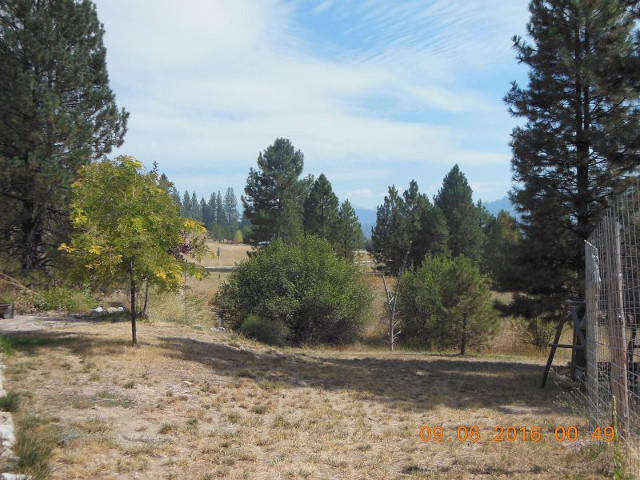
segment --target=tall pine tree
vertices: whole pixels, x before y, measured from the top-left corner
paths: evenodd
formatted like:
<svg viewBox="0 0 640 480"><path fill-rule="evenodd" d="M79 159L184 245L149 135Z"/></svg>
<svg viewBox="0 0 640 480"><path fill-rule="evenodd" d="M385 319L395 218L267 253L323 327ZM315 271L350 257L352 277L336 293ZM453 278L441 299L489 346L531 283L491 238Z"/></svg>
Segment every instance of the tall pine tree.
<svg viewBox="0 0 640 480"><path fill-rule="evenodd" d="M5 255L18 259L23 270L42 267L68 234L70 226L68 218L71 184L75 180L80 167L100 158L122 144L126 129L128 113L117 108L114 95L109 86L103 40L104 31L98 19L95 6L88 0L14 0L0 2L0 172L0 212L0 248Z"/></svg>
<svg viewBox="0 0 640 480"><path fill-rule="evenodd" d="M238 228L238 203L237 198L234 192L233 188L229 187L226 192L224 199L223 206L227 224L229 233L229 239L233 238Z"/></svg>
<svg viewBox="0 0 640 480"><path fill-rule="evenodd" d="M448 245L453 258L462 255L479 262L481 257L483 242L483 234L480 217L472 199L472 190L465 177L456 164L444 178L442 187L435 198L435 203L442 211L447 221L448 233Z"/></svg>
<svg viewBox="0 0 640 480"><path fill-rule="evenodd" d="M448 253L447 240L448 236L445 218L439 208L431 204L426 196L419 192L418 183L412 180L407 190L400 196L395 186L389 187L389 194L385 197L383 205L378 207L376 224L372 232L372 253L377 262L385 264L392 274L396 274L401 266L411 241L407 267L418 268L427 253L435 255Z"/></svg>
<svg viewBox="0 0 640 480"><path fill-rule="evenodd" d="M629 66L638 64L634 33L636 18L630 10L632 2L617 0L531 0L529 7L531 15L527 30L532 43L514 36L514 45L518 61L530 67L528 85L525 89L514 82L505 99L511 114L527 121L512 132L512 164L516 185L510 195L522 216L525 239L520 260L529 280L523 287L530 292L558 298L580 295L580 272L583 268L583 240L587 238L600 218L610 196L624 188L626 178L636 171L639 163L640 115L638 107L639 92L636 72L630 72Z"/></svg>
<svg viewBox="0 0 640 480"><path fill-rule="evenodd" d="M313 183L304 204L303 221L304 219L304 233L310 235L317 235L322 237L333 243L333 236L338 215L339 200L333 191L331 184L324 174L320 174L319 176Z"/></svg>
<svg viewBox="0 0 640 480"><path fill-rule="evenodd" d="M253 242L269 241L279 238L287 242L294 241L302 232L302 208L304 184L299 178L302 172L304 163L304 156L300 150L296 150L289 140L282 138L277 138L274 143L258 156L257 163L258 169L250 169L244 194L241 198L243 204L245 217L250 220L253 227Z"/></svg>
<svg viewBox="0 0 640 480"><path fill-rule="evenodd" d="M362 232L362 228L355 211L347 199L339 207L335 229L333 236L333 245L337 255L350 260L354 260L354 252L361 247L364 236Z"/></svg>

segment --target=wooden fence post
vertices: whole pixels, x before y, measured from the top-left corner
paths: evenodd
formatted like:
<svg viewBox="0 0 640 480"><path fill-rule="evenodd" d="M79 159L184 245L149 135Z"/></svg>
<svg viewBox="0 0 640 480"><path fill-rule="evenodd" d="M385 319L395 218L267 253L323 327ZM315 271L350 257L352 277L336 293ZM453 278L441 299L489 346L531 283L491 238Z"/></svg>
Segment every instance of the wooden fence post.
<svg viewBox="0 0 640 480"><path fill-rule="evenodd" d="M597 354L598 332L598 321L600 314L598 307L601 282L599 264L598 251L596 247L587 241L585 241L585 259L586 263L585 274L585 285L586 317L587 321L586 330L587 337L586 342L587 366L587 390L588 394L590 415L589 416L590 428L596 428L597 407L599 403L599 387L598 378L599 372Z"/></svg>
<svg viewBox="0 0 640 480"><path fill-rule="evenodd" d="M607 313L608 317L611 357L611 371L610 380L613 394L616 398L617 414L620 435L624 438L628 437L629 429L629 417L628 386L627 371L628 373L627 347L623 295L622 271L620 237L620 226L618 222L606 215L603 221L605 236L605 241L607 272L606 284L608 303Z"/></svg>

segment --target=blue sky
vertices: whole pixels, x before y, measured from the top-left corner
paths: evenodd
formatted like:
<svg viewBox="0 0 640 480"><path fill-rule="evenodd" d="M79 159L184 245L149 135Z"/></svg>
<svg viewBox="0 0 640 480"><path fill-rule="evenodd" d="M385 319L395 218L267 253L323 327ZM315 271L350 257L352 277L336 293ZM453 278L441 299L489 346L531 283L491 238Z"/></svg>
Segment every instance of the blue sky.
<svg viewBox="0 0 640 480"><path fill-rule="evenodd" d="M98 15L106 30L105 40L110 81L118 103L131 113L125 145L112 154L133 155L149 166L155 160L180 191L195 191L199 197L231 186L240 197L250 167L255 167L257 155L280 137L288 138L305 156L304 174L326 174L339 198L369 209L381 204L388 186L394 183L402 192L414 178L422 190L433 197L449 169L457 162L474 189L474 197L489 201L503 197L511 187L509 136L517 121L510 117L502 100L512 81L526 82L526 68L516 63L510 37L524 34L528 17L527 0L424 0L420 1L346 0L183 0L96 0Z"/></svg>

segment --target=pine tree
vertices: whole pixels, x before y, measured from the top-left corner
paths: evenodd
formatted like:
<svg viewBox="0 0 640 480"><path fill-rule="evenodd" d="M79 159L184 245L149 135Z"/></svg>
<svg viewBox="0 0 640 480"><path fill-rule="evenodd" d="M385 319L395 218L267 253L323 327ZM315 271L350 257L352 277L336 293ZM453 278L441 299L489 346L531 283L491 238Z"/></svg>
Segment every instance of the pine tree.
<svg viewBox="0 0 640 480"><path fill-rule="evenodd" d="M514 266L516 253L521 241L521 234L516 221L514 217L504 210L501 210L491 226L487 236L487 240L485 248L485 257L484 264L492 279L495 287L501 290L507 290L513 287L516 282L516 275Z"/></svg>
<svg viewBox="0 0 640 480"><path fill-rule="evenodd" d="M208 207L211 217L211 219L212 225L210 229L211 231L213 230L213 226L218 223L217 213L216 202L216 197L215 193L211 193L208 202Z"/></svg>
<svg viewBox="0 0 640 480"><path fill-rule="evenodd" d="M354 251L361 247L364 237L362 232L362 228L355 211L348 200L345 200L340 206L338 213L333 236L333 245L337 255L352 261L354 258Z"/></svg>
<svg viewBox="0 0 640 480"><path fill-rule="evenodd" d="M114 95L109 87L103 38L104 32L92 2L68 0L13 0L0 2L0 172L0 212L0 250L18 260L23 271L44 266L59 243L68 236L70 225L68 214L72 182L76 179L79 168L103 156L122 144L126 129L128 112L117 109Z"/></svg>
<svg viewBox="0 0 640 480"><path fill-rule="evenodd" d="M442 187L435 198L435 203L442 211L446 217L448 230L448 245L453 257L463 255L477 261L481 258L481 250L483 243L483 234L477 210L472 199L472 190L460 169L456 164L444 178Z"/></svg>
<svg viewBox="0 0 640 480"><path fill-rule="evenodd" d="M633 36L637 20L630 7L636 3L619 0L532 0L529 7L531 15L527 29L531 44L519 37L513 37L518 61L530 67L528 87L522 88L515 81L505 99L511 114L527 121L512 132L512 164L516 185L510 195L522 216L525 239L519 263L527 266L529 281L524 286L531 293L562 297L580 295L579 280L583 266L583 239L587 238L600 218L610 196L623 188L627 176L637 170L639 162L640 114L638 107L639 87L634 67L639 63Z"/></svg>
<svg viewBox="0 0 640 480"><path fill-rule="evenodd" d="M201 205L197 198L195 191L192 194L192 195L190 203L191 207L191 218L196 219L194 220L202 221L203 219Z"/></svg>
<svg viewBox="0 0 640 480"><path fill-rule="evenodd" d="M465 355L468 346L475 346L482 343L497 331L498 319L493 307L492 299L487 279L482 275L472 260L463 256L459 256L453 259L450 267L446 272L442 281L442 295L443 321L446 325L443 331L442 344L459 347L461 355Z"/></svg>
<svg viewBox="0 0 640 480"><path fill-rule="evenodd" d="M223 201L220 190L218 191L216 197L216 214L218 229L219 239L227 239L229 235L229 230L228 219L226 215L225 216Z"/></svg>
<svg viewBox="0 0 640 480"><path fill-rule="evenodd" d="M419 268L426 254L438 255L448 253L447 241L448 237L446 220L439 208L431 204L426 196L419 192L418 183L412 180L409 187L401 197L395 187L389 187L389 194L385 197L383 205L378 208L376 225L372 231L372 253L376 261L384 263L392 274L396 274L400 268L410 242L411 242L407 267L412 268Z"/></svg>
<svg viewBox="0 0 640 480"><path fill-rule="evenodd" d="M294 241L302 232L302 204L304 183L299 180L304 165L304 156L300 150L296 150L288 139L278 138L275 142L259 155L257 161L258 169L250 169L244 194L241 198L243 204L245 217L251 221L253 228L253 243L281 238L286 242Z"/></svg>
<svg viewBox="0 0 640 480"><path fill-rule="evenodd" d="M372 231L372 248L371 252L377 263L383 263L389 270L394 275L398 273L401 267L410 239L406 226L403 202L395 186L389 186L388 193L384 199L383 204L377 208L377 213L376 224Z"/></svg>
<svg viewBox="0 0 640 480"><path fill-rule="evenodd" d="M205 225L208 231L211 231L213 227L213 216L208 203L201 197L200 204L200 209L202 213L202 221Z"/></svg>
<svg viewBox="0 0 640 480"><path fill-rule="evenodd" d="M181 216L182 216L186 218L190 218L192 215L191 200L191 196L190 196L188 191L186 189L183 195L181 211Z"/></svg>
<svg viewBox="0 0 640 480"><path fill-rule="evenodd" d="M304 222L304 233L310 235L317 235L322 237L334 244L333 238L336 226L339 202L337 197L334 193L330 182L324 174L320 174L318 178L314 181L306 198L304 204L303 218Z"/></svg>
<svg viewBox="0 0 640 480"><path fill-rule="evenodd" d="M234 192L233 188L229 187L226 192L224 199L223 206L225 215L227 222L229 233L229 237L233 236L238 228L238 203L237 198Z"/></svg>

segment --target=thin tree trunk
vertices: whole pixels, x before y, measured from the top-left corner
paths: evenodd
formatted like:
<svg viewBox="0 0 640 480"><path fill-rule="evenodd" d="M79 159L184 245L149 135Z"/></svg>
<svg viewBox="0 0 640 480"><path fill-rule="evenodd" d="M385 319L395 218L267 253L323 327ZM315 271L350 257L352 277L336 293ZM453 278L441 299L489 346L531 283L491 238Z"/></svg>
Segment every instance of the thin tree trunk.
<svg viewBox="0 0 640 480"><path fill-rule="evenodd" d="M136 285L135 280L132 279L131 282L130 300L131 314L132 338L132 342L133 346L138 346L137 340L136 321Z"/></svg>
<svg viewBox="0 0 640 480"><path fill-rule="evenodd" d="M462 336L461 345L460 356L464 356L466 352L467 340L467 332L468 318L468 314L465 312L463 316L463 325Z"/></svg>

